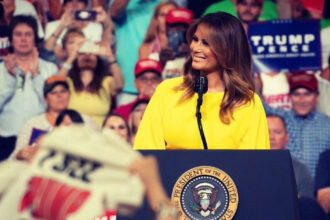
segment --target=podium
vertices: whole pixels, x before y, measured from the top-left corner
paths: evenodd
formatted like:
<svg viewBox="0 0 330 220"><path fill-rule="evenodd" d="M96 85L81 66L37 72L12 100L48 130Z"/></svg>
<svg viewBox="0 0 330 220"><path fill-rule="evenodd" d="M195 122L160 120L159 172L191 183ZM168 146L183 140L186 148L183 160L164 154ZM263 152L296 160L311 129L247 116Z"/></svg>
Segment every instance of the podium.
<svg viewBox="0 0 330 220"><path fill-rule="evenodd" d="M238 205L233 220L298 220L299 218L296 186L294 176L290 154L287 150L190 150L154 151L140 151L145 155L153 155L157 157L161 176L163 184L169 196L171 196L173 188L182 175L189 170L195 167L208 166L220 169L228 175L236 185L238 196ZM138 211L134 217L130 218L118 216L118 220L130 219L143 220L152 219L150 211L146 204ZM209 216L197 218L203 220L214 219Z"/></svg>

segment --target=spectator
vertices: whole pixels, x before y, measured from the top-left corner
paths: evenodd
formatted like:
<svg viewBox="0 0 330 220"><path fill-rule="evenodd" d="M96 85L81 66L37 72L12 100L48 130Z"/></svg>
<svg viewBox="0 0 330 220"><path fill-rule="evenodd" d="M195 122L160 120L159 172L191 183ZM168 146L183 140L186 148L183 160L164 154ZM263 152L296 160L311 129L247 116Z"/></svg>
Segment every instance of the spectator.
<svg viewBox="0 0 330 220"><path fill-rule="evenodd" d="M83 124L84 122L83 118L82 117L77 111L69 109L64 109L66 110L61 111L56 119L55 124L56 127L64 126L68 126L72 124Z"/></svg>
<svg viewBox="0 0 330 220"><path fill-rule="evenodd" d="M88 50L81 51L74 62L72 67L69 72L67 80L69 85L71 96L69 106L69 108L77 111L82 114L86 114L96 121L101 128L101 126L106 116L110 109L112 96L115 96L121 88L120 80L120 76L114 74L113 77L108 75L109 68L109 64L96 54L108 54L107 57L113 57L111 54L110 47L108 46L101 45L97 51L89 51L90 48L85 48ZM116 62L114 61L110 61L110 66Z"/></svg>
<svg viewBox="0 0 330 220"><path fill-rule="evenodd" d="M284 120L280 116L274 115L268 115L267 118L268 126L270 141L270 149L281 150L286 149L286 145L290 137L288 135L286 130L286 126ZM303 164L296 159L292 157L292 162L296 183L297 185L298 197L305 197L314 198L314 194L313 191L314 187L313 178L308 168Z"/></svg>
<svg viewBox="0 0 330 220"><path fill-rule="evenodd" d="M325 68L323 70L320 74L316 74L316 77L318 81L320 97L320 100L318 104L318 110L323 113L329 116L330 116L330 95L329 97L330 91L330 54L329 52L328 62L328 66Z"/></svg>
<svg viewBox="0 0 330 220"><path fill-rule="evenodd" d="M277 19L277 14L276 5L273 1L267 0L223 0L215 3L211 5L204 11L203 16L207 14L212 13L218 12L220 11L229 13L235 16L237 16L237 4L240 2L249 7L250 7L252 2L257 2L257 4L262 4L262 14L260 18L262 20L270 20ZM235 3L236 5L236 12L235 11Z"/></svg>
<svg viewBox="0 0 330 220"><path fill-rule="evenodd" d="M315 187L317 200L327 215L327 219L329 220L330 218L330 150L326 150L321 154L317 165L315 181Z"/></svg>
<svg viewBox="0 0 330 220"><path fill-rule="evenodd" d="M235 9L238 17L242 23L245 30L247 33L248 25L249 23L258 21L258 20L262 13L263 0L237 0L236 2Z"/></svg>
<svg viewBox="0 0 330 220"><path fill-rule="evenodd" d="M129 118L129 124L131 132L131 142L134 146L134 140L139 127L141 121L147 106L149 102L149 99L141 98L135 102L131 109L131 112Z"/></svg>
<svg viewBox="0 0 330 220"><path fill-rule="evenodd" d="M177 8L177 6L175 2L171 1L164 1L159 3L156 7L148 28L142 45L140 46L139 51L139 59L142 59L149 58L158 60L161 49L167 47L167 41L166 30L165 17L168 11Z"/></svg>
<svg viewBox="0 0 330 220"><path fill-rule="evenodd" d="M128 123L125 119L125 118L118 114L114 113L110 113L106 118L104 121L103 126L103 130L105 129L109 129L113 130L116 134L129 143L130 143L130 129Z"/></svg>
<svg viewBox="0 0 330 220"><path fill-rule="evenodd" d="M281 116L284 120L287 127L287 131L290 138L287 145L287 149L289 149L293 157L294 157L307 166L314 177L316 165L320 153L327 149L330 149L330 118L316 110L319 99L318 83L314 75L305 73L303 74L293 74L289 77L290 91L290 96L292 103L292 111L287 111L283 109L278 109L272 108L264 102L263 102L266 114L275 114Z"/></svg>
<svg viewBox="0 0 330 220"><path fill-rule="evenodd" d="M121 70L117 62L114 54L108 44L104 43L94 43L86 41L85 37L83 33L79 28L74 27L68 29L62 40L62 48L65 54L65 62L61 66L59 73L60 75L67 76L68 72L72 68L73 62L77 59L78 53L92 51L97 54L106 62L110 72L114 77L119 91L123 87L124 83L124 80L122 75Z"/></svg>
<svg viewBox="0 0 330 220"><path fill-rule="evenodd" d="M69 27L79 27L83 32L85 37L90 41L94 42L105 41L110 45L109 33L112 33L112 28L111 23L105 11L100 7L94 8L94 10L97 14L96 19L91 21L82 19L75 17L75 12L82 10L86 10L88 5L88 0L64 0L63 5L63 14L60 20L54 21L47 24L46 29L45 39L46 39L44 47L46 51L54 51L58 59L63 59L63 52L61 48L62 39L64 35ZM107 40L104 39L107 38Z"/></svg>
<svg viewBox="0 0 330 220"><path fill-rule="evenodd" d="M138 98L132 102L128 104L120 106L116 109L115 108L115 112L121 115L127 120L129 119L129 115L132 107L139 98L141 98L145 97L150 98L153 94L155 90L158 85L162 80L161 75L162 70L162 66L160 62L155 60L149 59L141 59L143 60L139 60L136 64L134 73L135 79L134 83L136 88L138 92Z"/></svg>
<svg viewBox="0 0 330 220"><path fill-rule="evenodd" d="M291 102L289 92L289 84L287 78L287 74L286 74L282 72L267 73L264 72L260 73L256 73L255 75L255 79L260 80L261 80L262 88L260 92L261 92L263 97L268 104L272 107L285 109L287 110L291 110Z"/></svg>
<svg viewBox="0 0 330 220"><path fill-rule="evenodd" d="M160 60L164 68L162 74L163 79L167 79L176 77L183 76L183 70L184 64L189 53L189 48L186 38L186 34L187 30L193 19L193 14L190 10L182 8L178 8L169 11L165 17L166 23L166 32L168 39L168 43L167 47L162 49L160 53Z"/></svg>
<svg viewBox="0 0 330 220"><path fill-rule="evenodd" d="M12 155L19 159L27 159L23 156L29 154L24 151L29 152L32 148L39 136L52 131L55 126L55 123L58 116L63 110L67 109L69 102L70 94L68 89L68 85L64 77L59 75L56 75L46 79L43 91L44 99L47 105L47 109L46 112L37 116L33 117L27 121L21 130L17 138L15 149L14 153ZM95 122L87 116L82 115L83 120L95 130L98 128Z"/></svg>
<svg viewBox="0 0 330 220"><path fill-rule="evenodd" d="M4 62L0 64L0 133L1 159L8 157L15 145L16 136L24 124L29 118L45 111L45 104L43 100L42 92L45 79L57 72L57 69L55 65L38 58L38 52L36 46L38 42L38 30L36 20L30 16L14 16L9 27L9 37L14 53L9 55L4 58Z"/></svg>
<svg viewBox="0 0 330 220"><path fill-rule="evenodd" d="M117 39L117 60L122 70L125 82L125 86L117 98L117 102L118 106L128 103L136 98L136 91L134 87L134 78L132 74L134 70L134 66L138 60L138 49L142 42L149 24L155 8L159 1L159 0L148 1L144 0L112 0L110 8L110 13L115 25L115 31Z"/></svg>
<svg viewBox="0 0 330 220"><path fill-rule="evenodd" d="M8 30L8 26L6 23L4 16L4 9L3 4L0 3L0 43L0 64L3 60L3 57L9 54L9 47L10 45L8 35L9 35Z"/></svg>
<svg viewBox="0 0 330 220"><path fill-rule="evenodd" d="M12 20L13 16L23 15L28 16L32 16L36 20L38 28L38 32L37 30L38 35L37 35L41 40L44 36L44 32L42 28L42 26L37 13L33 5L29 2L25 0L3 0L2 5L3 3L4 11L4 17L7 24L10 24L11 20Z"/></svg>

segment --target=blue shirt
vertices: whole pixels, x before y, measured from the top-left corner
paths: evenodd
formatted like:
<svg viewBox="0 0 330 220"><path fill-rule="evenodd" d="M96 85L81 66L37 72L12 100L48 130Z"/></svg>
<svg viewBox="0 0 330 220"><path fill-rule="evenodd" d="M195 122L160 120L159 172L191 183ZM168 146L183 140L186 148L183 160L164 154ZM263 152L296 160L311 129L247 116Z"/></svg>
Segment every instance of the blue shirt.
<svg viewBox="0 0 330 220"><path fill-rule="evenodd" d="M138 0L130 0L124 13L119 19L114 20L115 24L115 30L117 42L117 52L116 56L124 77L125 83L123 90L123 92L136 93L136 90L134 84L134 68L136 63L138 59L138 50L143 41L144 38L152 17L152 15L157 4L161 0L152 0L148 1Z"/></svg>
<svg viewBox="0 0 330 220"><path fill-rule="evenodd" d="M43 92L44 81L52 75L56 74L58 69L55 64L39 59L38 67L39 69L39 74L33 78L30 73L25 74L24 80L18 74L14 77L8 72L3 63L0 64L0 136L7 137L17 135L26 121L32 117L45 111L46 105L44 101Z"/></svg>
<svg viewBox="0 0 330 220"><path fill-rule="evenodd" d="M330 118L326 115L315 110L309 114L304 118L298 115L293 111L288 111L283 109L277 108L272 108L263 100L264 109L267 115L272 114L277 115L283 118L286 124L286 127L289 138L286 148L289 149L292 155L307 166L311 172L314 177L315 171L319 156L323 151L330 148Z"/></svg>

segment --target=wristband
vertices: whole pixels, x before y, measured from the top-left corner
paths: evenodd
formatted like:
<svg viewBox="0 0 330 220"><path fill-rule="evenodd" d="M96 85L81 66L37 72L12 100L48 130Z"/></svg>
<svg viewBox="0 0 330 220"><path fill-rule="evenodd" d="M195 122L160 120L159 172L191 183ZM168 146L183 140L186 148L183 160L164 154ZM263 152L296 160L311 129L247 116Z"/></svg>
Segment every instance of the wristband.
<svg viewBox="0 0 330 220"><path fill-rule="evenodd" d="M62 66L62 68L69 70L72 68L72 65L68 64L69 63L64 62Z"/></svg>

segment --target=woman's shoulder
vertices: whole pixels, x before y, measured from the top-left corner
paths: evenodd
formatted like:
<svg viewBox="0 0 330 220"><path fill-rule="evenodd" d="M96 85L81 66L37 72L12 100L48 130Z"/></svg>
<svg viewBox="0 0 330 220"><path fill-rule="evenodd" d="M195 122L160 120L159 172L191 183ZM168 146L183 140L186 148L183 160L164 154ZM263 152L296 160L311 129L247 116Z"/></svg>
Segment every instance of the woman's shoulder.
<svg viewBox="0 0 330 220"><path fill-rule="evenodd" d="M157 90L162 90L160 91L172 89L179 85L183 82L183 77L177 77L175 78L167 79L161 82L157 88Z"/></svg>

